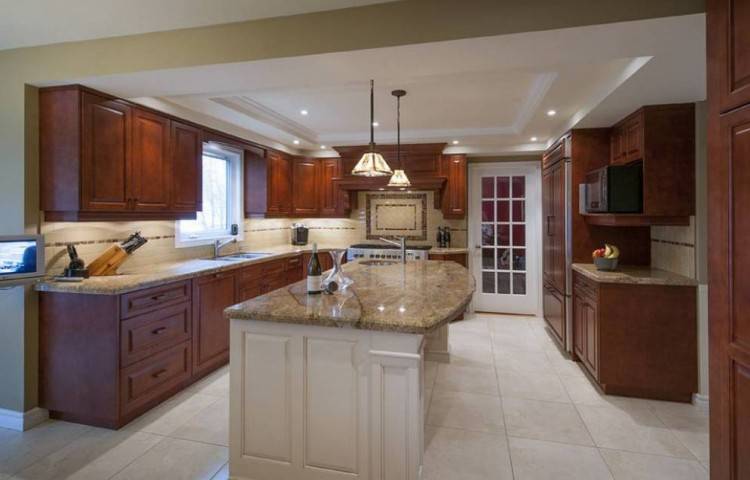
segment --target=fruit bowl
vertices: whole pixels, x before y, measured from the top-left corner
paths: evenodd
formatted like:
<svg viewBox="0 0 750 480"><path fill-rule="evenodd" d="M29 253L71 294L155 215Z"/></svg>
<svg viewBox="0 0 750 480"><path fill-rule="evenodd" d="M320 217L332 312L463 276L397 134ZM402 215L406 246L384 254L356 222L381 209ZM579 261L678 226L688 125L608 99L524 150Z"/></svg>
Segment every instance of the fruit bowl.
<svg viewBox="0 0 750 480"><path fill-rule="evenodd" d="M598 257L593 259L595 265L597 270L604 271L613 271L617 269L618 263L618 258L608 258Z"/></svg>

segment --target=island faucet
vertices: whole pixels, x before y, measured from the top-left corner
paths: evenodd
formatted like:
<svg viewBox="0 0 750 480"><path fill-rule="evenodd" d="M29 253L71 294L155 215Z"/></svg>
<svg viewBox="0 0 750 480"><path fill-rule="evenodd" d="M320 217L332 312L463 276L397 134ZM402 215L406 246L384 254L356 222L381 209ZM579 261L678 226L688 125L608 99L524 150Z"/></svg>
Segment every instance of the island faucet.
<svg viewBox="0 0 750 480"><path fill-rule="evenodd" d="M398 241L392 240L381 237L379 239L387 243L395 245L400 247L401 255L401 263L406 264L406 237L401 236Z"/></svg>
<svg viewBox="0 0 750 480"><path fill-rule="evenodd" d="M234 236L233 238L222 240L217 239L214 243L214 258L219 258L221 249L228 245L232 243L236 243L238 241L237 240Z"/></svg>

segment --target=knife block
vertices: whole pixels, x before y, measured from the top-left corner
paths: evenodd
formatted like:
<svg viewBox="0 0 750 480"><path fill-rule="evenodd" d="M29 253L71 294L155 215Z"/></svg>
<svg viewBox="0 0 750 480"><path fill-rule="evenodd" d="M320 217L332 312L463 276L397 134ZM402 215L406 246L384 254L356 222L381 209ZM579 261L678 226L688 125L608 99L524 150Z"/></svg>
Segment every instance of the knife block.
<svg viewBox="0 0 750 480"><path fill-rule="evenodd" d="M89 264L88 269L91 276L104 276L115 275L119 266L127 259L128 255L126 251L119 245L112 245L99 256Z"/></svg>

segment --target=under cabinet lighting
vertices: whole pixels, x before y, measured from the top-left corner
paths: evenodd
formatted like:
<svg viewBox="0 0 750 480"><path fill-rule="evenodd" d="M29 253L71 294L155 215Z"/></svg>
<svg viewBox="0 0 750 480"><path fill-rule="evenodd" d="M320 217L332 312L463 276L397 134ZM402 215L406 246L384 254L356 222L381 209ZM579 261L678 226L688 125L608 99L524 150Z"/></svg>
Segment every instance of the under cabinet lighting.
<svg viewBox="0 0 750 480"><path fill-rule="evenodd" d="M459 140L453 140L451 143L454 145L458 145L460 143Z"/></svg>

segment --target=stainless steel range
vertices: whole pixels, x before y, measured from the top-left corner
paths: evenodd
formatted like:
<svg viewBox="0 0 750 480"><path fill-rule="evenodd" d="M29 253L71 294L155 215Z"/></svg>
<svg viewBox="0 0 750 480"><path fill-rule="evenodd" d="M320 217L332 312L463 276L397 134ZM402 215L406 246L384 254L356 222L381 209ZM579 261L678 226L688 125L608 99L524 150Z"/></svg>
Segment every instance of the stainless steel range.
<svg viewBox="0 0 750 480"><path fill-rule="evenodd" d="M349 247L347 251L347 261L369 259L401 260L401 253L400 248L394 245L378 244L354 244ZM429 251L432 246L407 245L406 252L406 256L407 260L427 260Z"/></svg>

